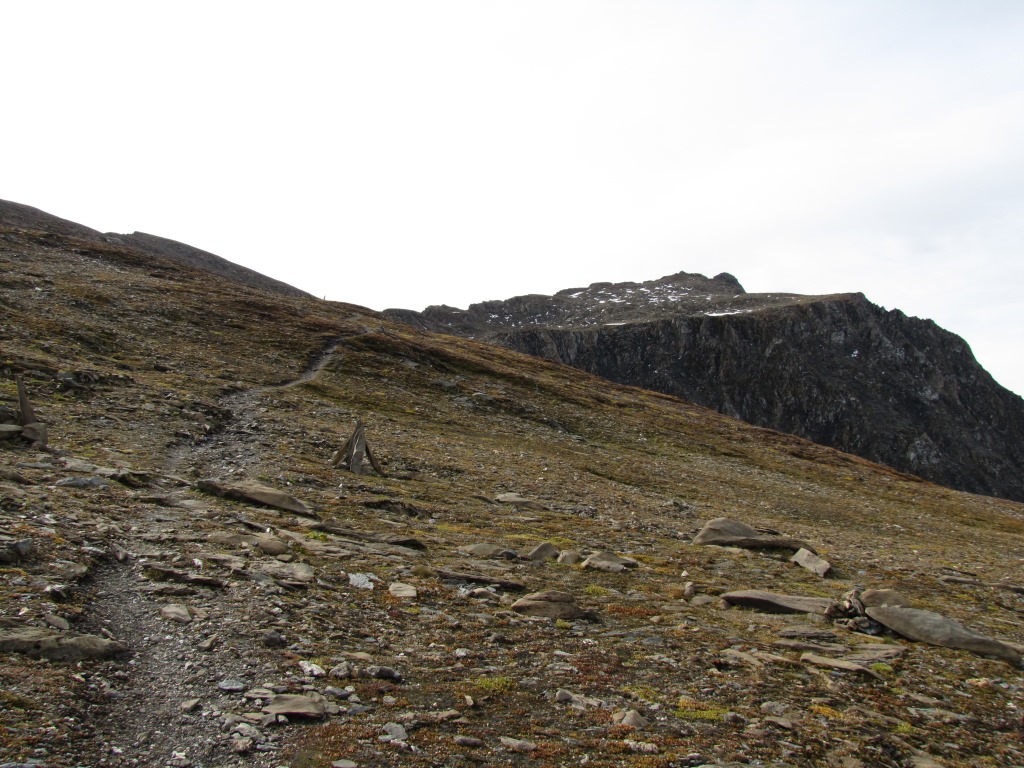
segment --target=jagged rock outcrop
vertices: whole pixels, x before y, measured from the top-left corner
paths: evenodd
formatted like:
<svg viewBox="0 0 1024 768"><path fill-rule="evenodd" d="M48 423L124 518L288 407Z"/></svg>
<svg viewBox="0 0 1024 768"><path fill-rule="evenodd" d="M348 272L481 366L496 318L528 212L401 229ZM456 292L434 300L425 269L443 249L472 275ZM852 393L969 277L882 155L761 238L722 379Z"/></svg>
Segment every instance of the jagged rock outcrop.
<svg viewBox="0 0 1024 768"><path fill-rule="evenodd" d="M1024 399L1000 386L976 361L967 343L931 322L880 308L858 293L818 296L746 293L733 276L725 274L712 278L681 273L645 283L600 283L547 296L530 295L472 305L468 310L432 306L421 314L389 309L387 315L427 329L468 336L577 367L615 381L678 396L760 426L795 434L961 490L1024 501Z"/></svg>

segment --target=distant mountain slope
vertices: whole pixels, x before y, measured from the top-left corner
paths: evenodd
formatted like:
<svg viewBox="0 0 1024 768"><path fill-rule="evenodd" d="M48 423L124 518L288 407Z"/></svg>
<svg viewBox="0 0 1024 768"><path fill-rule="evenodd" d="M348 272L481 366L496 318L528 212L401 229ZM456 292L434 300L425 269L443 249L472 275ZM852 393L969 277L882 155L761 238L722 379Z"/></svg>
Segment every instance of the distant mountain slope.
<svg viewBox="0 0 1024 768"><path fill-rule="evenodd" d="M789 432L963 490L1024 501L1024 400L998 385L974 358L966 342L932 322L881 309L859 294L820 296L746 293L733 276L725 274L712 278L682 273L643 283L600 283L547 296L524 296L475 304L465 310L434 306L421 313L389 309L386 314L423 328L468 336L571 365L615 381L679 396L758 425Z"/></svg>
<svg viewBox="0 0 1024 768"><path fill-rule="evenodd" d="M139 232L130 234L102 233L79 224L65 220L26 205L0 200L0 226L13 227L21 229L43 231L92 241L124 244L150 255L168 258L181 263L200 268L239 283L285 295L309 297L308 293L282 282L203 250L165 238Z"/></svg>

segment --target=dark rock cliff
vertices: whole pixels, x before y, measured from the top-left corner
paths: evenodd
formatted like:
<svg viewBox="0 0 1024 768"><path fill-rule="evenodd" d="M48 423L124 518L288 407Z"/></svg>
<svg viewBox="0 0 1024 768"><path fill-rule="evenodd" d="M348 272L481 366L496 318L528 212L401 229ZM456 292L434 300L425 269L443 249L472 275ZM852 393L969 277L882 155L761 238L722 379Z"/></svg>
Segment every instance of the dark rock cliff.
<svg viewBox="0 0 1024 768"><path fill-rule="evenodd" d="M678 396L758 425L792 433L961 490L1024 501L1024 400L997 384L976 361L967 343L931 322L877 307L860 294L817 296L746 294L732 275L706 277L682 273L646 283L597 284L548 296L528 296L473 305L467 310L433 306L421 314L389 309L391 316L434 330L470 336L573 366L615 381Z"/></svg>

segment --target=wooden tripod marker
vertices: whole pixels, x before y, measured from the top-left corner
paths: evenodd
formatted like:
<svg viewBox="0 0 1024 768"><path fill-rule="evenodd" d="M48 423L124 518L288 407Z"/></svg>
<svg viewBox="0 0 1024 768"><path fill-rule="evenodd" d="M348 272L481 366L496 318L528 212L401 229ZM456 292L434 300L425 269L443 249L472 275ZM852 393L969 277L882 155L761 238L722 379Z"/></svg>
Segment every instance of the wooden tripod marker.
<svg viewBox="0 0 1024 768"><path fill-rule="evenodd" d="M365 468L363 462L364 456L376 472L383 477L384 473L373 455L365 436L365 429L361 419L357 419L356 426L352 434L340 449L333 454L331 461L332 466L344 468L356 474L364 474Z"/></svg>

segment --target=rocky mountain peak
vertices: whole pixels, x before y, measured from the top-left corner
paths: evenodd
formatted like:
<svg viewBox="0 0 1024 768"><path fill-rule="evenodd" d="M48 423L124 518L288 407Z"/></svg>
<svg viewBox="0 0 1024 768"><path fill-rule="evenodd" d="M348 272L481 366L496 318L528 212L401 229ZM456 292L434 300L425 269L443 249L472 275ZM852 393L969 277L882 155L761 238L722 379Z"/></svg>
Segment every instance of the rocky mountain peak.
<svg viewBox="0 0 1024 768"><path fill-rule="evenodd" d="M748 422L798 435L955 488L1024 501L1024 400L998 385L974 358L967 343L933 323L875 306L862 293L810 296L787 293L746 293L736 278L724 272L713 278L681 272L642 283L596 283L547 296L533 295L471 305L468 310L434 306L420 313L388 310L390 316L425 329L463 335L570 365L618 382L678 396Z"/></svg>

